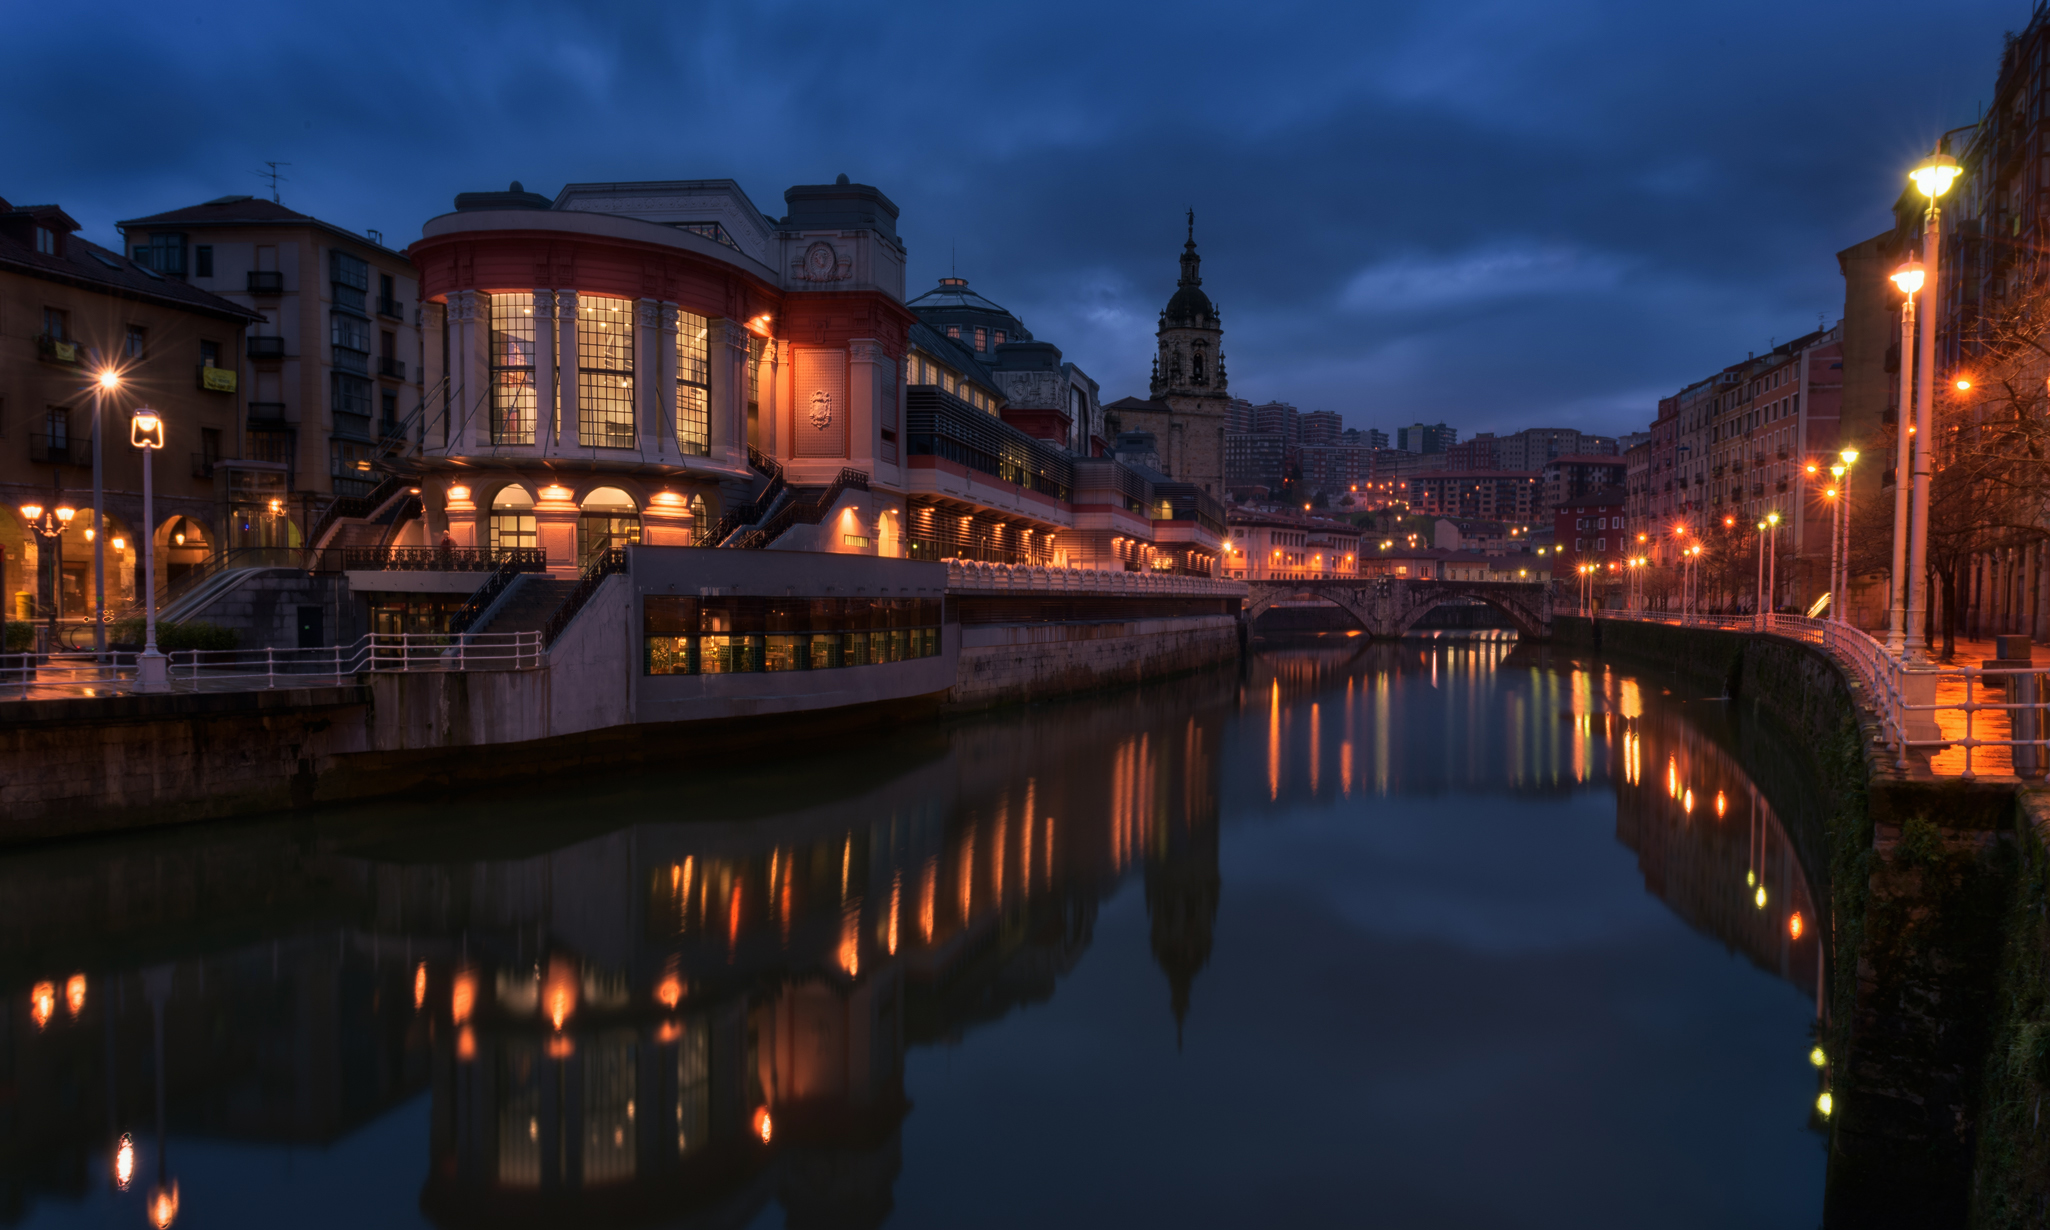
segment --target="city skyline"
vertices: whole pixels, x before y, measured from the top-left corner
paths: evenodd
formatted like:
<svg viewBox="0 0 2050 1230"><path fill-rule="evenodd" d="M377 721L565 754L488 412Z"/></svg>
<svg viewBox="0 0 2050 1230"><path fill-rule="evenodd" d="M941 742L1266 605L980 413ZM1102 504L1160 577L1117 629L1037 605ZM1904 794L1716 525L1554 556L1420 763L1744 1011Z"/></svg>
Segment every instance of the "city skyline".
<svg viewBox="0 0 2050 1230"><path fill-rule="evenodd" d="M1969 5L1922 41L1889 38L1885 8L1851 27L1830 14L1775 13L1772 47L1734 39L1742 15L1648 15L1617 22L1580 8L1526 15L1368 9L1318 19L1375 28L1375 38L1296 39L1286 13L1238 35L1237 86L1185 104L1172 82L1191 55L1215 49L1206 21L1160 29L1143 14L1050 13L1082 50L985 102L934 100L930 65L1000 54L1022 13L970 26L907 16L870 22L820 9L793 23L744 13L596 18L539 7L507 12L399 10L225 81L200 70L250 39L229 12L169 29L115 21L96 45L103 72L73 75L58 57L14 76L11 135L32 171L7 186L12 201L60 200L96 242L111 243L113 221L231 193L265 194L264 161L284 162L284 203L402 246L458 192L614 178L734 177L772 213L782 185L849 177L879 186L906 210L913 294L956 271L1066 349L1114 397L1143 392L1151 331L1185 209L1193 204L1236 380L1248 394L1343 413L1350 428L1444 419L1468 433L1551 423L1615 435L1640 427L1658 398L1728 354L1767 349L1842 311L1833 253L1881 228L1900 171L1944 130L1973 120L1998 30L2027 18L2018 5ZM121 138L145 95L173 90L189 109L179 136L141 146ZM1804 142L1798 159L1766 133L1853 112L1872 117L1858 142ZM476 48L428 79L388 55L391 32ZM1704 46L1725 58L1724 85L1693 98L1657 84L1689 69ZM740 74L720 64L752 47L805 72ZM1277 109L1247 103L1306 77L1329 83ZM1593 364L1569 337L1604 337L1609 360ZM57 37L56 16L33 13L24 38ZM1419 192L1404 160L1439 168ZM1478 360L1469 342L1476 327L1498 338ZM1386 149L1390 163L1331 150ZM1827 60L1782 49L1832 45ZM685 65L680 88L658 67Z"/></svg>

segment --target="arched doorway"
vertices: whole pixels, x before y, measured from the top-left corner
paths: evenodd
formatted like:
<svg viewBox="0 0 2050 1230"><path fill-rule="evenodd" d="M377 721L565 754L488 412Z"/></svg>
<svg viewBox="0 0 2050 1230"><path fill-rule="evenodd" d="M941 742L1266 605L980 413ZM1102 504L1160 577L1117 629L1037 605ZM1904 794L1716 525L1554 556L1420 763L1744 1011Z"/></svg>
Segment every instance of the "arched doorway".
<svg viewBox="0 0 2050 1230"><path fill-rule="evenodd" d="M624 491L611 487L601 487L590 492L582 502L578 524L578 560L580 568L603 552L638 543L641 537L641 520L638 508Z"/></svg>
<svg viewBox="0 0 2050 1230"><path fill-rule="evenodd" d="M487 546L493 552L522 548L537 548L539 544L535 502L531 494L518 485L507 485L493 496L487 526Z"/></svg>
<svg viewBox="0 0 2050 1230"><path fill-rule="evenodd" d="M37 610L37 569L39 557L34 537L14 508L0 509L0 600L4 600L4 620L26 622L34 618Z"/></svg>
<svg viewBox="0 0 2050 1230"><path fill-rule="evenodd" d="M212 537L200 522L182 515L173 515L160 524L154 532L157 567L156 581L160 602L165 596L177 593L185 579L205 564L212 551Z"/></svg>

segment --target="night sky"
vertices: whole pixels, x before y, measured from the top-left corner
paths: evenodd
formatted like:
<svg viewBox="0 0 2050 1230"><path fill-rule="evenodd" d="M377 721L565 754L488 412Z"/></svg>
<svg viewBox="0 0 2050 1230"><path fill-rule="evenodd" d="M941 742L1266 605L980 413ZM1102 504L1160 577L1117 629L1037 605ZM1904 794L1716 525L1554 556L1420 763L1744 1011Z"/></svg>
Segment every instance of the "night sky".
<svg viewBox="0 0 2050 1230"><path fill-rule="evenodd" d="M1173 288L1185 207L1195 207L1207 290L1223 309L1232 392L1343 412L1350 427L1444 420L1468 433L1546 424L1620 433L1647 423L1661 394L1842 314L1836 251L1884 229L1904 172L1942 130L1972 123L1992 89L2003 34L2029 20L2027 0L1862 3L1118 4L384 4L333 6L23 6L12 10L0 129L12 154L0 195L17 204L57 201L109 246L115 220L265 188L256 175L267 158L286 162L285 204L403 246L460 191L523 185L552 196L567 181L732 177L772 216L786 186L849 177L878 186L901 206L914 296L953 267L1100 381L1105 400L1144 392L1156 315Z"/></svg>

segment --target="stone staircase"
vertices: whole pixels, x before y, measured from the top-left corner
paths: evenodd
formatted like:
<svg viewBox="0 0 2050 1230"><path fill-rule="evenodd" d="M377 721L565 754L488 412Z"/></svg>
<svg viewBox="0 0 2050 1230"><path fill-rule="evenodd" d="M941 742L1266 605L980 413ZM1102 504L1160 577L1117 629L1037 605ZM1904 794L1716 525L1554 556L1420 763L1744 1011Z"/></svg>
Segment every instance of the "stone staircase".
<svg viewBox="0 0 2050 1230"><path fill-rule="evenodd" d="M576 579L557 579L535 572L517 578L487 622L471 628L470 633L505 633L543 630L580 581Z"/></svg>

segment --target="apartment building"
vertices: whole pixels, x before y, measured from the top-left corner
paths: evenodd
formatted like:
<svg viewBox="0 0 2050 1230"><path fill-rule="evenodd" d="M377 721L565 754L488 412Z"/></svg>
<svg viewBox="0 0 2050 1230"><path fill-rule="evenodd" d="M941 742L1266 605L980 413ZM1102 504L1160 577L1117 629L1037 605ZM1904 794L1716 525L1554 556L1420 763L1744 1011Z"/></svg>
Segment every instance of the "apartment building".
<svg viewBox="0 0 2050 1230"><path fill-rule="evenodd" d="M137 598L143 533L156 540L160 588L199 562L214 543L248 537L247 519L261 523L271 510L234 508L227 499L247 385L241 380L245 329L258 318L255 312L78 236L79 225L56 204L14 206L0 200L0 408L0 584L8 619L83 617L91 608L93 539L105 533L107 607L119 611ZM161 414L165 425L165 448L153 458L154 524L144 523L141 453L130 444L129 418L144 404ZM116 382L102 393L100 456L106 524L95 528L91 515L94 391L108 371ZM59 532L45 539L31 529L27 509L49 510L43 524Z"/></svg>
<svg viewBox="0 0 2050 1230"><path fill-rule="evenodd" d="M424 391L417 272L407 256L386 246L378 234L359 234L269 201L247 196L228 196L119 223L130 256L160 275L236 302L256 314L238 375L248 388L245 421L238 426L245 458L274 464L274 471L243 468L234 474L236 502L264 506L280 496L292 514L277 526L294 545L307 520L337 496L363 496L376 485L378 451L410 430L417 441Z"/></svg>

